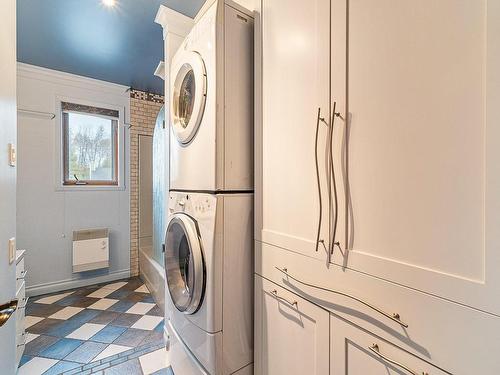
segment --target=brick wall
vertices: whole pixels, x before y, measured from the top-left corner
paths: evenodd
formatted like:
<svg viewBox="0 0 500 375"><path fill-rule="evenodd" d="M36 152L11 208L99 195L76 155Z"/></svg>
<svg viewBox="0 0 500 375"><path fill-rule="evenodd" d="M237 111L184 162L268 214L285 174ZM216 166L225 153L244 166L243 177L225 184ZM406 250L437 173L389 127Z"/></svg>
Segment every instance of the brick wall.
<svg viewBox="0 0 500 375"><path fill-rule="evenodd" d="M130 249L130 265L131 275L135 276L139 274L139 259L138 255L139 241L139 180L139 172L138 168L139 164L139 135L153 135L157 115L164 102L163 96L136 90L131 90L130 95L130 122L131 126L130 131L130 236L131 240Z"/></svg>

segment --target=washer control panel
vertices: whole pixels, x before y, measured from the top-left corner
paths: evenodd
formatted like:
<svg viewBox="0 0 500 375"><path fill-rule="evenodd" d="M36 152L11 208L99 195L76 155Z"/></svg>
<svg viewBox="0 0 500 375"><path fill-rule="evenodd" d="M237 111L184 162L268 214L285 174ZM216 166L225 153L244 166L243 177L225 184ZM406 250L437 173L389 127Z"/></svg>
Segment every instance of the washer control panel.
<svg viewBox="0 0 500 375"><path fill-rule="evenodd" d="M204 216L215 211L217 198L213 195L202 193L191 193L171 192L169 198L169 213L172 214L176 212L184 212L192 216Z"/></svg>

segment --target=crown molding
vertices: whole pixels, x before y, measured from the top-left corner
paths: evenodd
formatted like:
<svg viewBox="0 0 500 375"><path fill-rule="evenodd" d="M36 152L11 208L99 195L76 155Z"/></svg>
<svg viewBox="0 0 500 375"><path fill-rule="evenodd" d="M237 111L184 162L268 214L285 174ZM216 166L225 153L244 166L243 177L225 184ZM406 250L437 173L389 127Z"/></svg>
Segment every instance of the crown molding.
<svg viewBox="0 0 500 375"><path fill-rule="evenodd" d="M194 20L164 5L160 5L157 14L155 18L155 22L159 24L163 27L164 31L164 39L167 33L175 34L183 38L187 35L192 28L194 24Z"/></svg>
<svg viewBox="0 0 500 375"><path fill-rule="evenodd" d="M92 90L96 90L116 95L129 96L130 87L123 85L72 74L29 64L18 62L17 65L17 76L22 77L56 83L63 85L82 87Z"/></svg>

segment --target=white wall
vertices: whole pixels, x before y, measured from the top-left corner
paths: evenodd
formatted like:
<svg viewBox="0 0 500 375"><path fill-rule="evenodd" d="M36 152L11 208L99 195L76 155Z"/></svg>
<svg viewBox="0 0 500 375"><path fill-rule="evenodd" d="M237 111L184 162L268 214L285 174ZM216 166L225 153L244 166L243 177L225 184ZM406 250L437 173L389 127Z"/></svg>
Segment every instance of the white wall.
<svg viewBox="0 0 500 375"><path fill-rule="evenodd" d="M127 87L18 63L18 108L58 114L54 120L34 115L18 114L18 166L17 247L26 249L27 291L30 295L45 293L129 276L130 271L129 146L128 127L122 125L124 146L123 161L123 186L119 189L114 188L98 189L85 186L76 191L68 188L62 189L59 183L60 121L57 105L61 98L97 105L120 108L127 123L129 119L129 95ZM76 274L72 274L72 231L80 229L106 227L110 229L110 269Z"/></svg>

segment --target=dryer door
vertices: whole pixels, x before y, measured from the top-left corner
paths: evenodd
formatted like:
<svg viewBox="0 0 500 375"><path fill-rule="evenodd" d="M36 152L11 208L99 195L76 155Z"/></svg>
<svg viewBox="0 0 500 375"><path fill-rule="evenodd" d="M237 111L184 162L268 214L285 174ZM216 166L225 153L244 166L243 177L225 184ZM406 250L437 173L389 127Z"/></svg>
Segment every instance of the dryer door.
<svg viewBox="0 0 500 375"><path fill-rule="evenodd" d="M206 276L200 235L195 221L189 216L182 213L177 213L172 216L167 228L165 242L165 267L168 287L171 298L174 304L178 310L186 314L193 314L199 309L202 303L205 289L205 284Z"/></svg>
<svg viewBox="0 0 500 375"><path fill-rule="evenodd" d="M171 101L172 105L171 110L171 119L173 131L178 141L182 144L189 143L195 136L202 119L205 107L207 82L205 65L200 55L195 52L186 52L182 58L183 64L177 67L172 69L172 75L175 79L173 84Z"/></svg>

